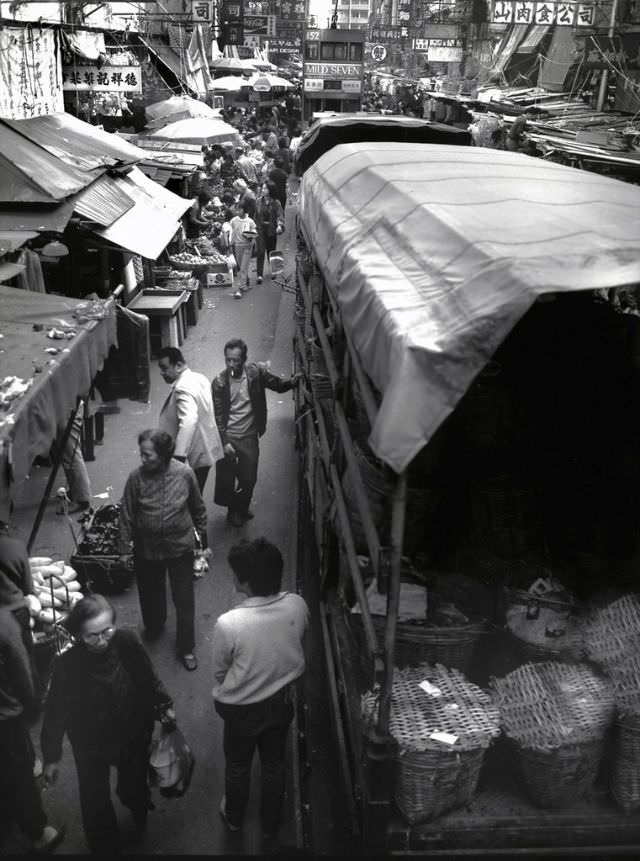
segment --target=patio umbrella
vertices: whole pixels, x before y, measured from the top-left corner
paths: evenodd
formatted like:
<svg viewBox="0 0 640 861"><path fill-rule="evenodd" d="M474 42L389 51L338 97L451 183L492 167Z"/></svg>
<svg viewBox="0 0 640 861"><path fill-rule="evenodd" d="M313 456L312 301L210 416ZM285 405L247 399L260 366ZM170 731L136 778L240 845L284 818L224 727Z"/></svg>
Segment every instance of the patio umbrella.
<svg viewBox="0 0 640 861"><path fill-rule="evenodd" d="M196 144L206 144L230 142L234 143L239 141L238 131L232 126L217 118L189 118L172 123L152 133L149 138Z"/></svg>
<svg viewBox="0 0 640 861"><path fill-rule="evenodd" d="M267 72L261 72L250 77L248 83L257 91L267 91L274 88L291 88L293 85L287 80L283 78Z"/></svg>
<svg viewBox="0 0 640 861"><path fill-rule="evenodd" d="M248 86L248 82L246 78L239 76L235 76L230 75L213 80L213 91L232 92L236 92L240 90L242 86Z"/></svg>
<svg viewBox="0 0 640 861"><path fill-rule="evenodd" d="M250 60L242 60L235 58L224 57L213 62L211 66L215 69L218 69L232 71L238 71L255 70L255 67Z"/></svg>
<svg viewBox="0 0 640 861"><path fill-rule="evenodd" d="M205 103L184 95L174 95L169 98L145 107L145 112L146 118L151 122L176 115L176 119L192 117L212 117L217 115L216 111Z"/></svg>

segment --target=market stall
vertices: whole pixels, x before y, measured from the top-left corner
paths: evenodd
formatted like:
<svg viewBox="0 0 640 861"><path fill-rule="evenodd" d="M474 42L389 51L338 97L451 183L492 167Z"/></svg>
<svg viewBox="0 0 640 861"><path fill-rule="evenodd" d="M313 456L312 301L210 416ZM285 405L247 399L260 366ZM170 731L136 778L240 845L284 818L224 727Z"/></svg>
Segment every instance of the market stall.
<svg viewBox="0 0 640 861"><path fill-rule="evenodd" d="M2 400L0 415L0 464L2 488L2 519L7 519L12 490L24 480L36 456L47 456L59 425L65 426L79 396L86 396L111 347L117 345L115 301L110 299L103 302L79 301L55 295L34 293L0 285L0 312Z"/></svg>
<svg viewBox="0 0 640 861"><path fill-rule="evenodd" d="M547 852L554 848L638 847L640 828L625 813L640 806L632 777L639 767L632 744L640 721L640 613L635 595L640 548L632 506L640 479L640 446L637 441L640 319L640 191L632 186L517 154L435 145L359 143L335 146L307 170L301 184L296 306L296 357L306 383L297 396L302 501L298 569L309 600L315 600L325 649L334 736L346 798L367 847L390 850Z"/></svg>

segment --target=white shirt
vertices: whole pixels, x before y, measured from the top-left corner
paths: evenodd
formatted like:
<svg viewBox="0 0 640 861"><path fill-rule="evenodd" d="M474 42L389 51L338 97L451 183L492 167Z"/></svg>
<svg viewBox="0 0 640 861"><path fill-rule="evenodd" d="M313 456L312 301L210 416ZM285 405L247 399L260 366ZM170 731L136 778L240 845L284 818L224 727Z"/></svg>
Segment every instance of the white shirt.
<svg viewBox="0 0 640 861"><path fill-rule="evenodd" d="M221 615L213 630L213 670L216 683L212 691L213 699L229 704L247 704L263 701L303 674L305 667L303 639L309 620L309 610L303 598L295 593L282 592L268 597L255 596L245 599L239 606Z"/></svg>

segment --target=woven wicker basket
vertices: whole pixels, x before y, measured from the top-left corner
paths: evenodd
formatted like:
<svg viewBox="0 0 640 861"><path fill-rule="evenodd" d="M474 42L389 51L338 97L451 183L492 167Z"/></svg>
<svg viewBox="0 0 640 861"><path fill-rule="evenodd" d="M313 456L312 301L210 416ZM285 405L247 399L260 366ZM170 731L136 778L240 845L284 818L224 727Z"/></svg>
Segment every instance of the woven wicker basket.
<svg viewBox="0 0 640 861"><path fill-rule="evenodd" d="M593 610L584 627L584 640L585 652L588 657L609 671L613 671L631 656L640 652L640 596L636 594L628 594L604 607Z"/></svg>
<svg viewBox="0 0 640 861"><path fill-rule="evenodd" d="M553 750L545 751L522 748L518 749L519 759L530 798L536 806L548 809L559 809L568 807L584 796L594 784L602 757L605 742L601 739L575 744L567 744Z"/></svg>
<svg viewBox="0 0 640 861"><path fill-rule="evenodd" d="M500 710L506 735L515 743L529 793L535 804L547 808L557 808L566 806L582 796L594 782L603 750L603 738L613 718L615 706L611 682L595 674L587 665L548 662L540 664L526 664L503 678L491 680L496 703Z"/></svg>
<svg viewBox="0 0 640 861"><path fill-rule="evenodd" d="M544 643L529 640L508 629L508 636L523 663L551 661L579 661L583 655L582 627L575 611L575 603L569 600L561 600L555 597L536 596L524 590L505 588L503 592L504 615L506 619L513 610L519 610L522 616L518 620L521 632L525 633L530 617L532 626L536 625L543 613L546 617L545 630L547 634Z"/></svg>
<svg viewBox="0 0 640 861"><path fill-rule="evenodd" d="M640 714L626 714L618 717L616 723L614 750L610 779L610 786L611 792L616 802L627 814L640 809Z"/></svg>
<svg viewBox="0 0 640 861"><path fill-rule="evenodd" d="M469 803L475 791L485 751L493 738L499 734L499 714L488 695L465 679L462 673L440 666L423 666L397 671L394 677L389 731L398 744L394 794L396 806L404 818L411 824L427 821L447 811ZM377 692L369 692L363 697L362 710L365 722L374 721L377 715ZM419 684L425 682L429 682L426 692Z"/></svg>
<svg viewBox="0 0 640 861"><path fill-rule="evenodd" d="M484 621L463 626L449 627L436 627L399 621L397 625L395 648L395 665L401 668L417 666L424 663L441 664L445 667L459 670L464 673L468 671L475 648L486 627ZM364 644L364 631L360 615L351 614L350 619L355 636ZM372 616L372 621L379 642L383 641L386 617Z"/></svg>

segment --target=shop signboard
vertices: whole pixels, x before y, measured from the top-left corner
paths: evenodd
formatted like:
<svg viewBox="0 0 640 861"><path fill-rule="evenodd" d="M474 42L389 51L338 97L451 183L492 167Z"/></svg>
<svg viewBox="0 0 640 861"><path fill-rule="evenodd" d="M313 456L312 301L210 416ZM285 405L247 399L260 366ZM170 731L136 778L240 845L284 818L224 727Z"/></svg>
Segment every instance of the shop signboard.
<svg viewBox="0 0 640 861"><path fill-rule="evenodd" d="M433 62L459 62L462 58L463 44L461 40L455 39L428 39L427 60Z"/></svg>
<svg viewBox="0 0 640 861"><path fill-rule="evenodd" d="M576 2L572 0L568 2L549 2L545 0L494 0L491 19L493 24L542 24L562 26L587 27L593 27L596 23L597 2Z"/></svg>
<svg viewBox="0 0 640 861"><path fill-rule="evenodd" d="M113 92L142 93L142 74L139 66L123 66L113 67L84 64L83 65L63 66L62 71L62 78L63 90L77 92L85 91L102 92Z"/></svg>
<svg viewBox="0 0 640 861"><path fill-rule="evenodd" d="M304 88L306 92L316 92L324 90L324 80L321 78L313 78L305 77L304 82Z"/></svg>
<svg viewBox="0 0 640 861"><path fill-rule="evenodd" d="M229 45L242 45L244 41L243 20L244 15L243 6L243 0L223 0L220 16L220 20L225 29L226 35L226 40Z"/></svg>
<svg viewBox="0 0 640 861"><path fill-rule="evenodd" d="M0 30L0 116L9 119L20 119L49 114L64 112L62 73L56 31L47 29L16 28L6 27Z"/></svg>
<svg viewBox="0 0 640 861"><path fill-rule="evenodd" d="M397 23L401 26L409 26L411 22L411 12L412 0L397 0Z"/></svg>
<svg viewBox="0 0 640 861"><path fill-rule="evenodd" d="M301 40L297 38L290 39L278 37L274 38L266 37L261 37L261 47L265 47L268 43L268 48L270 52L291 55L299 54L301 51Z"/></svg>
<svg viewBox="0 0 640 861"><path fill-rule="evenodd" d="M192 0L192 16L195 23L213 23L213 0Z"/></svg>
<svg viewBox="0 0 640 861"><path fill-rule="evenodd" d="M260 35L268 35L268 16L253 16L245 15L243 24L245 37L247 36Z"/></svg>
<svg viewBox="0 0 640 861"><path fill-rule="evenodd" d="M377 62L381 62L384 61L387 55L387 50L384 45L379 44L375 44L371 49L370 53L373 60Z"/></svg>
<svg viewBox="0 0 640 861"><path fill-rule="evenodd" d="M362 84L361 80L343 79L341 83L342 83L342 91L350 93L360 93L362 88L361 85Z"/></svg>
<svg viewBox="0 0 640 861"><path fill-rule="evenodd" d="M386 45L394 44L400 44L402 37L407 35L408 31L406 27L396 26L373 26L371 29L371 40L375 42L380 42Z"/></svg>
<svg viewBox="0 0 640 861"><path fill-rule="evenodd" d="M305 63L305 76L309 75L313 77L318 77L334 79L353 78L362 78L362 64L336 63Z"/></svg>
<svg viewBox="0 0 640 861"><path fill-rule="evenodd" d="M636 70L640 68L640 51L638 47L637 35L630 33L622 33L616 35L613 39L605 35L590 35L586 40L586 49L584 61L584 67L590 69L597 69L614 67L629 70Z"/></svg>

